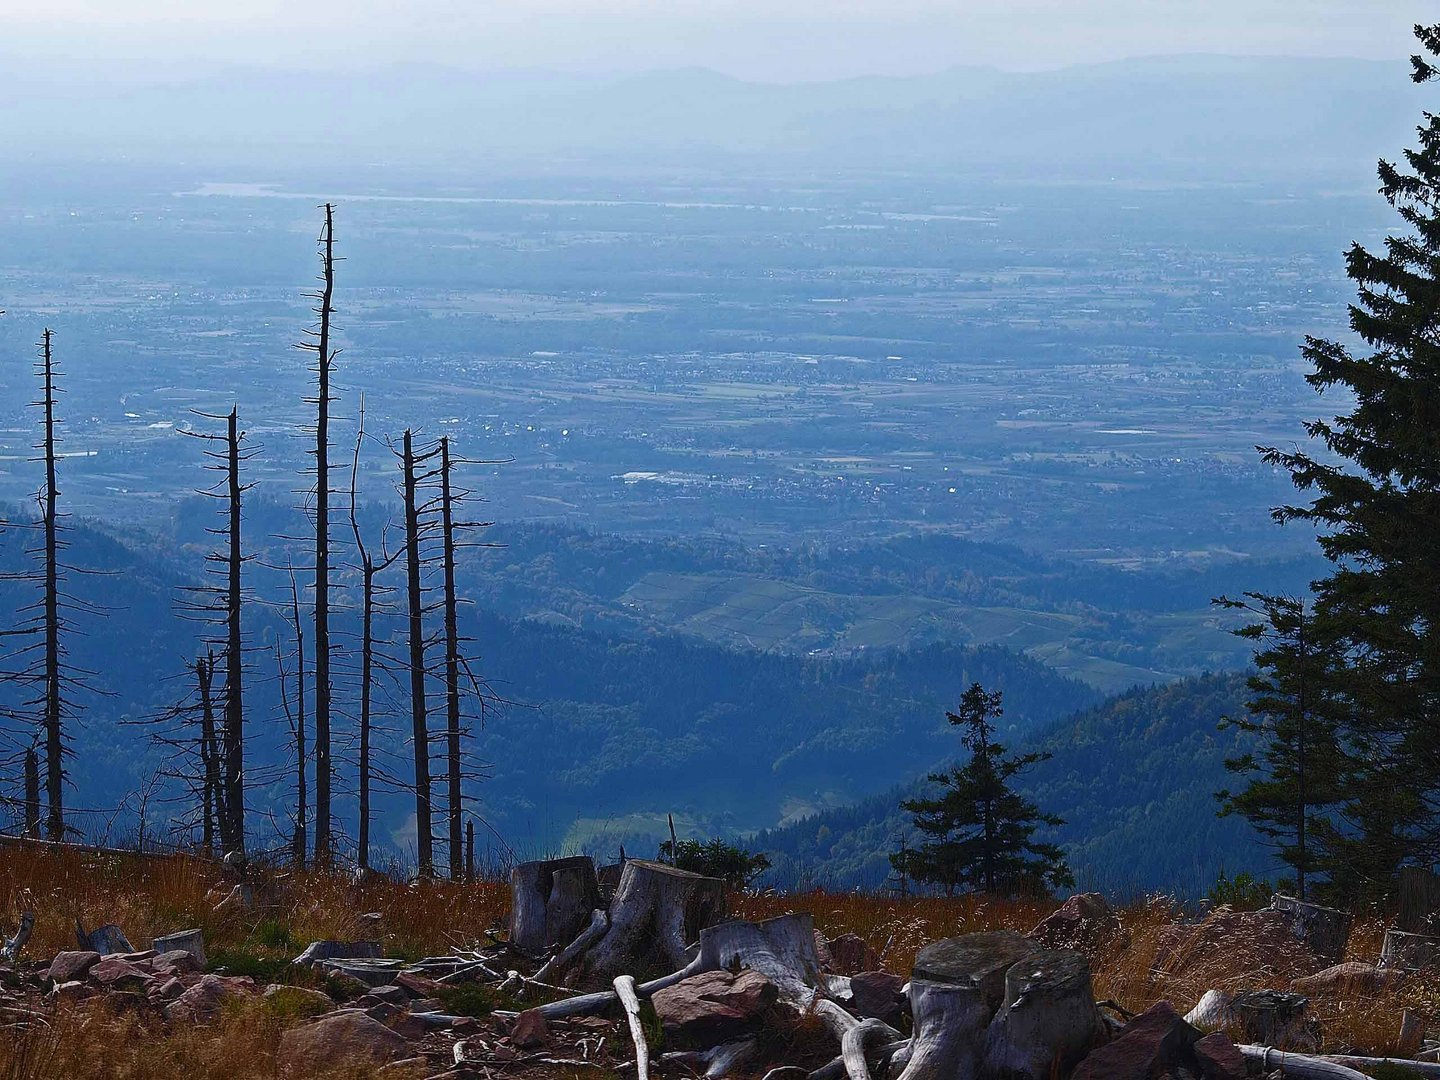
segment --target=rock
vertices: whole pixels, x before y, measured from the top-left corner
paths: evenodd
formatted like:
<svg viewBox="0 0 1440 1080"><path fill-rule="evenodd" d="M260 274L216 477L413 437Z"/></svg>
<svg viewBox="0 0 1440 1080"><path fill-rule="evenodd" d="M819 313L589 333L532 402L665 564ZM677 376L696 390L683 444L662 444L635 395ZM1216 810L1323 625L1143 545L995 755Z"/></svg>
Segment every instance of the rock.
<svg viewBox="0 0 1440 1080"><path fill-rule="evenodd" d="M1086 1055L1072 1075L1072 1080L1153 1080L1179 1064L1189 1055L1190 1048L1201 1038L1201 1033L1181 1019L1168 1002L1161 1002L1128 1022L1114 1040Z"/></svg>
<svg viewBox="0 0 1440 1080"><path fill-rule="evenodd" d="M129 981L132 985L147 986L154 978L154 974L138 964L117 956L102 958L90 968L89 976L91 980L104 986L113 988Z"/></svg>
<svg viewBox="0 0 1440 1080"><path fill-rule="evenodd" d="M1246 968L1254 977L1267 981L1298 978L1316 973L1326 966L1304 942L1294 937L1291 918L1277 911L1242 912L1221 907L1198 925L1166 927L1160 936L1154 959L1154 974L1172 978L1181 977L1192 983L1215 985L1233 979L1237 957L1242 957Z"/></svg>
<svg viewBox="0 0 1440 1080"><path fill-rule="evenodd" d="M385 1064L406 1052L407 1044L404 1038L358 1010L341 1010L304 1025L287 1030L281 1036L278 1057L283 1069L288 1069L292 1075L303 1076L325 1074L348 1067Z"/></svg>
<svg viewBox="0 0 1440 1080"><path fill-rule="evenodd" d="M724 1041L746 1028L777 1000L778 991L774 984L757 972L745 970L736 975L721 970L707 972L691 977L655 993L651 1001L667 1035L701 1045L712 1046Z"/></svg>
<svg viewBox="0 0 1440 1080"><path fill-rule="evenodd" d="M282 984L270 984L263 990L262 999L282 1007L289 1011L315 1013L328 1011L334 1007L334 1002L329 996L320 991L305 987Z"/></svg>
<svg viewBox="0 0 1440 1080"><path fill-rule="evenodd" d="M1060 908L1037 924L1028 936L1046 948L1069 948L1078 950L1091 957L1100 949L1111 942L1121 931L1120 920L1104 897L1096 892L1070 896Z"/></svg>
<svg viewBox="0 0 1440 1080"><path fill-rule="evenodd" d="M144 993L128 990L114 990L97 996L93 1001L92 1008L98 1008L110 1016L132 1015L144 1012L149 1008L150 1003L148 998Z"/></svg>
<svg viewBox="0 0 1440 1080"><path fill-rule="evenodd" d="M401 1059L384 1066L377 1070L377 1075L386 1078L395 1078L412 1075L419 1076L428 1076L430 1072L429 1060L422 1056Z"/></svg>
<svg viewBox="0 0 1440 1080"><path fill-rule="evenodd" d="M410 1000L409 1005L410 1010L415 1013L439 1013L445 1011L445 1003L439 998L418 998Z"/></svg>
<svg viewBox="0 0 1440 1080"><path fill-rule="evenodd" d="M850 1004L852 1011L860 1017L879 1019L894 1026L901 1016L904 998L901 992L905 982L901 977L882 971L869 971L852 976L850 983L852 996Z"/></svg>
<svg viewBox="0 0 1440 1080"><path fill-rule="evenodd" d="M401 1015L405 1010L391 1003L383 1001L377 1002L367 1002L363 997L356 1005L363 1007L367 1015L383 1023L388 1023Z"/></svg>
<svg viewBox="0 0 1440 1080"><path fill-rule="evenodd" d="M1390 989L1403 979L1403 972L1381 969L1369 964L1353 961L1334 965L1313 975L1293 980L1290 985L1292 990L1306 994L1372 995Z"/></svg>
<svg viewBox="0 0 1440 1080"><path fill-rule="evenodd" d="M1197 1040L1191 1049L1202 1076L1207 1080L1247 1080L1247 1067L1244 1057L1229 1037L1222 1033L1216 1032Z"/></svg>
<svg viewBox="0 0 1440 1080"><path fill-rule="evenodd" d="M878 970L881 966L880 956L865 940L852 933L848 933L827 942L831 960L831 972L842 975L853 975L861 972Z"/></svg>
<svg viewBox="0 0 1440 1080"><path fill-rule="evenodd" d="M169 976L203 971L203 964L197 962L193 954L185 950L173 950L161 954L149 962L149 966L157 975Z"/></svg>
<svg viewBox="0 0 1440 1080"><path fill-rule="evenodd" d="M542 1046L548 1043L550 1036L549 1025L544 1015L537 1010L532 1009L520 1013L510 1030L509 1035L512 1044L521 1049L530 1049Z"/></svg>
<svg viewBox="0 0 1440 1080"><path fill-rule="evenodd" d="M462 1036L477 1033L483 1030L483 1025L476 1017L462 1016L455 1019L451 1026L452 1032L458 1036Z"/></svg>
<svg viewBox="0 0 1440 1080"><path fill-rule="evenodd" d="M302 966L314 966L318 961L342 959L377 959L380 955L379 944L373 941L347 942L328 940L311 942L304 951L294 959L293 963Z"/></svg>
<svg viewBox="0 0 1440 1080"><path fill-rule="evenodd" d="M829 941L817 928L813 933L816 954L820 970L824 972L834 972L834 961L829 949Z"/></svg>
<svg viewBox="0 0 1440 1080"><path fill-rule="evenodd" d="M46 975L49 980L57 984L83 979L101 958L99 951L88 950L66 951L58 953L52 961Z"/></svg>
<svg viewBox="0 0 1440 1080"><path fill-rule="evenodd" d="M166 1019L172 1022L197 1022L212 1019L219 1011L223 1003L249 984L249 979L230 978L214 975L204 975L165 1008Z"/></svg>
<svg viewBox="0 0 1440 1080"><path fill-rule="evenodd" d="M393 985L402 987L413 997L434 997L445 985L434 979L408 972L400 972L395 976Z"/></svg>
<svg viewBox="0 0 1440 1080"><path fill-rule="evenodd" d="M52 999L57 1001L76 1002L95 996L100 993L98 989L87 983L77 980L55 983L51 993Z"/></svg>
<svg viewBox="0 0 1440 1080"><path fill-rule="evenodd" d="M187 988L178 978L173 976L163 981L157 980L150 990L149 995L154 1001L172 1001L181 996Z"/></svg>
<svg viewBox="0 0 1440 1080"><path fill-rule="evenodd" d="M388 984L370 989L365 997L379 1001L384 1001L399 1007L404 1007L409 1001L411 996L407 990L398 985Z"/></svg>
<svg viewBox="0 0 1440 1080"><path fill-rule="evenodd" d="M386 1026L409 1041L417 1041L424 1038L428 1033L430 1029L422 1020L411 1014L403 1012Z"/></svg>
<svg viewBox="0 0 1440 1080"><path fill-rule="evenodd" d="M182 951L190 955L194 962L195 970L203 970L207 963L202 930L196 928L158 937L153 940L152 945L158 954L163 955L177 951Z"/></svg>

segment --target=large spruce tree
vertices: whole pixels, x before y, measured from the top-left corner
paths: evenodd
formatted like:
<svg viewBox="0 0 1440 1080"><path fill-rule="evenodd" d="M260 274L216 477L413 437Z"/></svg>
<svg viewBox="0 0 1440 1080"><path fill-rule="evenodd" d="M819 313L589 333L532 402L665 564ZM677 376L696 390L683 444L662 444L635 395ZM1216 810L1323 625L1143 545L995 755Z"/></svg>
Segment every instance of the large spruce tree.
<svg viewBox="0 0 1440 1080"><path fill-rule="evenodd" d="M943 886L949 894L961 890L1007 895L1038 892L1074 884L1059 847L1035 840L1034 834L1041 825L1062 825L1060 818L1040 812L1036 804L1016 792L1010 784L1021 771L1051 756L1040 752L1011 757L1004 746L994 741L994 720L1002 714L1002 693L986 691L978 682L965 691L956 713L947 713L947 720L963 729L962 740L971 754L969 762L928 778L943 788L936 797L907 800L901 805L913 815L915 827L929 839L925 844L890 856L895 869L910 878Z"/></svg>
<svg viewBox="0 0 1440 1080"><path fill-rule="evenodd" d="M1317 613L1345 658L1343 693L1348 713L1345 729L1352 765L1343 781L1348 795L1336 827L1325 840L1330 864L1342 869L1351 897L1387 893L1400 862L1440 857L1440 537L1440 116L1426 113L1415 150L1406 150L1403 163L1380 162L1380 192L1404 222L1377 253L1355 243L1346 254L1347 271L1359 294L1349 313L1353 341L1307 340L1303 353L1314 369L1307 377L1318 392L1339 391L1347 413L1306 425L1309 434L1326 448L1324 454L1261 448L1267 460L1288 469L1298 489L1313 496L1308 505L1277 508L1277 520L1304 522L1319 529L1322 549L1334 565L1331 575L1315 584ZM1440 76L1440 25L1414 28L1425 55L1413 57L1413 79L1424 84Z"/></svg>
<svg viewBox="0 0 1440 1080"><path fill-rule="evenodd" d="M1339 779L1347 769L1340 743L1339 726L1342 717L1334 690L1337 673L1343 666L1335 652L1332 635L1326 634L1302 598L1248 593L1242 599L1219 598L1217 605L1258 617L1235 631L1238 636L1256 643L1256 673L1249 678L1248 715L1226 719L1221 726L1238 728L1256 737L1256 749L1226 760L1227 769L1246 781L1243 789L1218 792L1222 815L1237 814L1247 819L1294 871L1296 894L1305 900L1311 875L1326 868L1323 852L1326 841L1335 835L1331 818L1324 813L1342 799Z"/></svg>

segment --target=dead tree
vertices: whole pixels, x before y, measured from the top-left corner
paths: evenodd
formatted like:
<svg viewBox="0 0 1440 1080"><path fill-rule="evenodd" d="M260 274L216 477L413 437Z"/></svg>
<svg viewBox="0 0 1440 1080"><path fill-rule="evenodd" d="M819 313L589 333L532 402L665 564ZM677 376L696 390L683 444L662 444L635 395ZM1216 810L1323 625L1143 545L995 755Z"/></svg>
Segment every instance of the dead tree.
<svg viewBox="0 0 1440 1080"><path fill-rule="evenodd" d="M315 493L314 512L315 534L314 594L315 656L314 663L315 805L315 865L328 868L332 859L332 780L333 776L331 722L332 705L331 656L329 613L330 592L329 441L329 408L331 401L331 378L336 351L331 348L335 258L334 249L333 204L324 205L325 221L319 241L321 265L321 288L310 296L317 301L318 329L306 332L313 340L301 343L299 347L316 355L315 370L317 376L315 442Z"/></svg>
<svg viewBox="0 0 1440 1080"><path fill-rule="evenodd" d="M24 798L25 836L37 840L40 836L41 804L38 756L33 746L26 749L24 760Z"/></svg>
<svg viewBox="0 0 1440 1080"><path fill-rule="evenodd" d="M213 686L217 660L212 649L207 651L206 655L196 659L194 667L200 701L201 729L200 745L201 765L203 771L202 818L202 846L206 855L212 857L215 853L217 811L221 803L220 780L220 757L216 730Z"/></svg>
<svg viewBox="0 0 1440 1080"><path fill-rule="evenodd" d="M371 816L370 797L372 774L372 707L375 648L374 625L377 577L398 559L404 549L388 552L384 532L381 536L381 548L378 560L371 554L364 541L358 520L357 493L360 454L364 438L364 403L362 397L359 412L359 426L351 472L350 519L362 575L362 616L359 728L358 737L358 795L359 809L358 832L358 862L362 870L369 867L370 820Z"/></svg>
<svg viewBox="0 0 1440 1080"><path fill-rule="evenodd" d="M294 739L296 758L296 798L292 838L292 861L295 869L304 869L307 856L307 800L305 709L304 679L305 671L304 629L301 617L298 587L292 572L291 579L291 620L295 640L296 662L296 704L293 712L289 702L283 653L277 644L276 654L281 702Z"/></svg>
<svg viewBox="0 0 1440 1080"><path fill-rule="evenodd" d="M422 579L421 550L423 524L419 493L421 478L419 468L433 453L416 456L411 429L404 432L402 455L407 589L409 661L416 812L418 873L423 878L434 877L432 809L426 694L425 642L423 621L424 603Z"/></svg>
<svg viewBox="0 0 1440 1080"><path fill-rule="evenodd" d="M43 410L43 449L45 480L40 499L43 517L44 585L43 609L44 667L43 727L46 747L46 770L47 836L53 841L64 840L63 785L63 719L64 705L61 682L60 615L59 611L60 579L58 551L55 419L55 373L52 349L52 332L47 328L43 333L41 362L43 390L40 406Z"/></svg>
<svg viewBox="0 0 1440 1080"><path fill-rule="evenodd" d="M243 553L242 522L242 498L252 485L241 482L241 466L259 451L258 447L245 445L245 433L239 429L237 407L226 414L196 413L202 418L225 422L225 434L187 431L183 434L202 440L207 469L223 474L215 486L198 493L225 502L225 526L206 530L223 539L221 548L206 555L207 570L223 582L185 590L192 597L184 611L212 627L206 644L220 648L224 661L225 677L219 728L215 734L213 759L216 776L213 791L220 845L227 852L243 852L245 843L244 769L244 706L243 565L250 560ZM209 663L211 673L202 686L202 698L209 697L213 705L213 656Z"/></svg>

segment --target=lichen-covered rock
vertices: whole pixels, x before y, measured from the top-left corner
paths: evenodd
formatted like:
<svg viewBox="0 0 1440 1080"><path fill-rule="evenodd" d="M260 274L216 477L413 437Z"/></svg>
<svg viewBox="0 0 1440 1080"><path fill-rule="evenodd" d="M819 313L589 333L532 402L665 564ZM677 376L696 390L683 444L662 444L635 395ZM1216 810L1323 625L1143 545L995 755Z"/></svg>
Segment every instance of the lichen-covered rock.
<svg viewBox="0 0 1440 1080"><path fill-rule="evenodd" d="M89 972L101 959L100 953L93 950L74 950L57 953L45 976L53 983L60 984L85 978Z"/></svg>
<svg viewBox="0 0 1440 1080"><path fill-rule="evenodd" d="M1250 912L1219 908L1198 925L1166 927L1160 935L1153 965L1156 975L1182 977L1192 982L1216 984L1233 979L1237 970L1249 971L1257 983L1294 979L1316 973L1326 966L1304 942L1294 938L1290 919L1282 913L1267 910Z"/></svg>
<svg viewBox="0 0 1440 1080"><path fill-rule="evenodd" d="M331 1013L313 1022L290 1029L281 1036L278 1058L282 1068L296 1076L310 1076L356 1066L387 1064L408 1051L405 1038L360 1011L347 1009Z"/></svg>
<svg viewBox="0 0 1440 1080"><path fill-rule="evenodd" d="M1028 936L1046 948L1064 948L1075 949L1093 957L1095 953L1116 938L1121 932L1120 920L1104 897L1097 893L1071 895L1057 910L1037 924Z"/></svg>
<svg viewBox="0 0 1440 1080"><path fill-rule="evenodd" d="M863 1018L874 1018L895 1025L901 1015L903 1003L902 989L905 981L900 977L883 971L870 971L854 975L850 981L852 996L850 1003L851 1011Z"/></svg>
<svg viewBox="0 0 1440 1080"><path fill-rule="evenodd" d="M830 969L833 973L843 975L854 975L862 972L878 970L881 966L881 958L874 948L862 938L853 933L847 933L829 941Z"/></svg>
<svg viewBox="0 0 1440 1080"><path fill-rule="evenodd" d="M1229 1037L1222 1033L1215 1032L1196 1041L1192 1049L1195 1060L1205 1080L1247 1080L1247 1067L1244 1057Z"/></svg>
<svg viewBox="0 0 1440 1080"><path fill-rule="evenodd" d="M173 1022L189 1021L196 1022L212 1019L219 1011L224 1002L236 994L253 989L253 981L248 978L204 975L165 1008L166 1018Z"/></svg>

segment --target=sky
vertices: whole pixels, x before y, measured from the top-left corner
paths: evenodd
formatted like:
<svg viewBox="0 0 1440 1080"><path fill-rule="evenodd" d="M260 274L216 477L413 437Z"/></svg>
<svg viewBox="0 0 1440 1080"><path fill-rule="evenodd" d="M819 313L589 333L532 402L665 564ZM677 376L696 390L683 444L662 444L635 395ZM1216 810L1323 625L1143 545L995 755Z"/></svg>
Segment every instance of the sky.
<svg viewBox="0 0 1440 1080"><path fill-rule="evenodd" d="M135 66L150 73L234 64L322 69L360 69L399 63L435 63L481 71L532 69L617 73L704 66L746 79L781 82L930 72L964 64L1026 70L1149 55L1200 52L1238 54L1399 58L1411 52L1411 24L1440 18L1434 0L283 0L0 0L1 53L9 63L64 61Z"/></svg>

